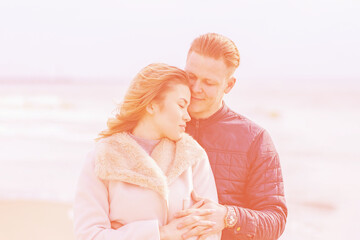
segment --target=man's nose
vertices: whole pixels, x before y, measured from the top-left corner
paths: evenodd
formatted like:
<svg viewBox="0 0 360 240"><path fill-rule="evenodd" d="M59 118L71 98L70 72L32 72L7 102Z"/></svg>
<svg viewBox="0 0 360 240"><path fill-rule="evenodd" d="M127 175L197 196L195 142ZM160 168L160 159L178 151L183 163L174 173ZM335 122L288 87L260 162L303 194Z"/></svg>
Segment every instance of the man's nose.
<svg viewBox="0 0 360 240"><path fill-rule="evenodd" d="M193 81L192 85L191 86L191 91L195 93L199 93L202 92L202 88L200 80L196 79L198 80Z"/></svg>

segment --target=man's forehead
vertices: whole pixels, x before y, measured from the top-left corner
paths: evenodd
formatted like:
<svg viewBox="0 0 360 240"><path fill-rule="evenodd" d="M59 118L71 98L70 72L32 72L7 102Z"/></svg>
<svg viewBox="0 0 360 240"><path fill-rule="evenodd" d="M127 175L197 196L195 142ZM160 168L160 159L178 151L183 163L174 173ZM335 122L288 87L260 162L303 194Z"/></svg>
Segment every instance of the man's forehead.
<svg viewBox="0 0 360 240"><path fill-rule="evenodd" d="M218 60L214 58L198 54L199 53L193 52L189 56L186 62L185 71L191 75L192 74L193 74L199 77L211 79L213 80L226 78L232 75L232 69L226 66L225 62L222 60Z"/></svg>

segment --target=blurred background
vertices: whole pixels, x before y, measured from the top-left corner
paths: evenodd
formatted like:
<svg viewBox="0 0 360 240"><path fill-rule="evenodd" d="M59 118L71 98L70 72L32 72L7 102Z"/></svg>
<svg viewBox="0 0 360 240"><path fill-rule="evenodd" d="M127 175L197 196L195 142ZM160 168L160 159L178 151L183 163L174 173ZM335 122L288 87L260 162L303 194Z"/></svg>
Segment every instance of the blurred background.
<svg viewBox="0 0 360 240"><path fill-rule="evenodd" d="M0 3L0 239L73 239L71 206L78 176L86 154L93 148L93 138L103 129L117 102L121 101L130 81L141 68L152 62L163 62L183 68L188 48L194 38L203 33L216 32L230 37L239 48L241 59L240 67L235 74L238 82L225 100L232 109L248 117L269 131L280 154L289 211L287 226L281 240L360 239L360 234L355 226L359 226L360 203L360 152L359 148L360 124L360 2L355 0L243 1L190 1L140 0L126 1L70 0L56 1L34 0L5 0Z"/></svg>

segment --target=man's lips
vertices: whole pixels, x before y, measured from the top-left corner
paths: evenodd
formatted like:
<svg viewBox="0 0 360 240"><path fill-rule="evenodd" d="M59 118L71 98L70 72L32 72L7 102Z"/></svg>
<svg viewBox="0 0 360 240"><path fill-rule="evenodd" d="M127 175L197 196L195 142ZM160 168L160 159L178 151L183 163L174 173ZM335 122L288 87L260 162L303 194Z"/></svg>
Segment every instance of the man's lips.
<svg viewBox="0 0 360 240"><path fill-rule="evenodd" d="M194 100L199 101L204 99L201 98L192 96L191 99Z"/></svg>

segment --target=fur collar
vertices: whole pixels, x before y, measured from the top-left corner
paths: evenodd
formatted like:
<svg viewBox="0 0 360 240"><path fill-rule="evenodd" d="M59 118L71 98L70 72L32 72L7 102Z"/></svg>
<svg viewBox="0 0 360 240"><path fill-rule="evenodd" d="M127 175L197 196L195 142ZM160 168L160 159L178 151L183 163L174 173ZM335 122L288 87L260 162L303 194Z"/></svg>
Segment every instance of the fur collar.
<svg viewBox="0 0 360 240"><path fill-rule="evenodd" d="M206 158L206 153L200 146L191 136L184 134L180 140L176 142L171 141L165 138L158 142L150 157L145 151L128 133L118 133L100 140L96 145L95 172L100 179L107 180L116 180L125 182L151 189L159 193L163 198L167 199L168 193L168 186L187 169L199 160L204 157Z"/></svg>

